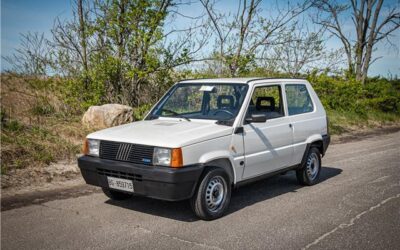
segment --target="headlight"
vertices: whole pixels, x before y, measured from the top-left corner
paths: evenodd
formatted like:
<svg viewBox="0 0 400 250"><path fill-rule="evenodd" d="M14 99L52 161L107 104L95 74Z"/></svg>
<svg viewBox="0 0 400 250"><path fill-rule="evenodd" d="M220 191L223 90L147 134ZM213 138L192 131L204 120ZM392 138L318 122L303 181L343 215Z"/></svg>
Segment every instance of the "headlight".
<svg viewBox="0 0 400 250"><path fill-rule="evenodd" d="M99 140L91 139L86 139L84 143L83 152L85 155L89 155L98 157L99 156L99 152L100 142Z"/></svg>
<svg viewBox="0 0 400 250"><path fill-rule="evenodd" d="M170 166L171 162L171 149L163 148L159 148L155 147L154 149L153 160L153 164L155 165Z"/></svg>
<svg viewBox="0 0 400 250"><path fill-rule="evenodd" d="M180 148L169 149L167 148L159 148L155 147L154 149L153 160L153 164L155 165L168 166L176 168L181 167L183 166L183 162L182 149Z"/></svg>

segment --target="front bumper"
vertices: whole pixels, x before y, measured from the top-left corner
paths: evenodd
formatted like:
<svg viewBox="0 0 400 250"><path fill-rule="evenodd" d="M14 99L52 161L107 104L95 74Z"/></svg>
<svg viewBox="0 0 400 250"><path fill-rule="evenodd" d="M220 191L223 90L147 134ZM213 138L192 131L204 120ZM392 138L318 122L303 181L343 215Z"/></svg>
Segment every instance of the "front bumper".
<svg viewBox="0 0 400 250"><path fill-rule="evenodd" d="M175 169L173 168L133 164L134 163L107 160L89 156L83 156L78 159L78 165L81 171L83 177L87 184L108 188L107 176L111 176L125 179L129 179L133 181L135 193L140 195L163 200L176 201L190 198L194 193L198 181L202 173L203 169L203 165L193 165Z"/></svg>

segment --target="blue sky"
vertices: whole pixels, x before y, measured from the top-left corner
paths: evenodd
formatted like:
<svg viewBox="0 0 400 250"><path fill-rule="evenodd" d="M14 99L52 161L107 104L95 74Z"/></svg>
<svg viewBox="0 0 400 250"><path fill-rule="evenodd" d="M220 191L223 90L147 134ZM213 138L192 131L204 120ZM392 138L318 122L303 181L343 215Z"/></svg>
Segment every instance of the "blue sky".
<svg viewBox="0 0 400 250"><path fill-rule="evenodd" d="M52 28L54 19L59 16L61 20L70 18L71 14L71 0L5 0L1 0L1 55L4 56L12 54L13 50L18 47L20 35L21 33L34 32L44 32L46 37L51 37L50 29ZM370 69L369 75L379 75L388 76L388 74L400 76L400 56L398 51L391 48L384 43L380 43L374 55L383 57L373 64ZM234 11L236 5L234 1L230 0L221 0L218 5L221 9ZM185 13L191 15L198 15L200 6L198 3L184 8ZM327 42L327 48L338 48L340 44L339 40L332 39ZM387 0L386 4L400 8L399 0ZM400 32L398 29L393 40L400 48ZM2 70L8 67L7 63L2 58L1 63ZM267 2L264 2L262 8L268 10ZM349 29L347 32L351 32Z"/></svg>

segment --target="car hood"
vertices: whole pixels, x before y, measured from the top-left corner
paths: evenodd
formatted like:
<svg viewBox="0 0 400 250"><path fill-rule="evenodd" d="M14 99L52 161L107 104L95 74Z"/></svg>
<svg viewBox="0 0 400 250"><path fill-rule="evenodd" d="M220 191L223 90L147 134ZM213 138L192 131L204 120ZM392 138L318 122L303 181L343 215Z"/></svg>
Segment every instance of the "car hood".
<svg viewBox="0 0 400 250"><path fill-rule="evenodd" d="M182 119L169 119L162 118L155 120L147 120L135 122L102 130L89 134L86 138L122 142L162 147L175 148L186 146L218 137L225 136L231 134L233 130L233 127L215 124L215 121L205 120L193 120L189 121Z"/></svg>

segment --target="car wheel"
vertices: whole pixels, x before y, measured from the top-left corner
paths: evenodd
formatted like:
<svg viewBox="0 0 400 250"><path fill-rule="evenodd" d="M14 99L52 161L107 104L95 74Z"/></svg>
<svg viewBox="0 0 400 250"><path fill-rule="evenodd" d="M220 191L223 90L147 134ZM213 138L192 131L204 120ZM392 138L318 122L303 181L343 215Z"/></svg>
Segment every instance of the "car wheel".
<svg viewBox="0 0 400 250"><path fill-rule="evenodd" d="M102 190L107 197L113 200L124 200L128 199L132 197L132 194L125 193L108 189L109 188L102 188Z"/></svg>
<svg viewBox="0 0 400 250"><path fill-rule="evenodd" d="M310 186L315 184L318 182L321 170L321 159L320 152L317 148L313 147L311 147L308 153L304 166L296 171L297 180L298 180L300 184L304 185L308 185Z"/></svg>
<svg viewBox="0 0 400 250"><path fill-rule="evenodd" d="M207 170L190 202L193 210L196 215L200 218L204 220L211 220L219 218L223 216L227 209L229 205L231 196L231 186L229 182L229 178L227 174L223 169L219 168L212 168Z"/></svg>

